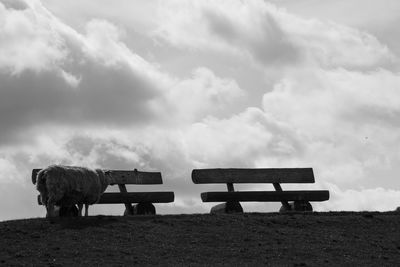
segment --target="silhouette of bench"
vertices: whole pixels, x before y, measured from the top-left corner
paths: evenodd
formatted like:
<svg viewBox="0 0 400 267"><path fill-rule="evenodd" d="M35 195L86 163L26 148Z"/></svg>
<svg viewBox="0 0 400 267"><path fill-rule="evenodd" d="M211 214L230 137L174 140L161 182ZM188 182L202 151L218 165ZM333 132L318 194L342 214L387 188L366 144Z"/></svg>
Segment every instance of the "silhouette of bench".
<svg viewBox="0 0 400 267"><path fill-rule="evenodd" d="M325 201L329 199L329 190L298 190L294 191L282 190L281 183L314 183L315 181L312 168L281 168L247 169L231 169L196 169L192 171L192 179L195 184L218 184L222 183L227 185L227 191L219 192L205 192L201 193L201 198L203 202L226 202L215 206L211 209L211 213L216 213L223 212L227 213L236 212L244 212L240 202L281 202L282 204L280 211L312 211L312 207L309 201ZM234 186L235 183L271 183L274 187L275 191L235 191Z"/></svg>
<svg viewBox="0 0 400 267"><path fill-rule="evenodd" d="M174 192L167 191L149 192L128 192L126 186L127 184L146 185L154 185L163 183L161 173L159 172L143 172L135 169L133 170L104 170L110 174L110 186L117 185L120 192L107 192L103 193L98 203L97 204L125 204L125 210L124 215L132 215L136 214L140 215L145 214L156 214L156 210L153 203L169 203L174 202ZM32 181L35 185L37 173L42 169L33 169L32 174ZM43 205L40 201L40 194L38 198L39 205ZM136 205L132 206L132 203L137 203Z"/></svg>

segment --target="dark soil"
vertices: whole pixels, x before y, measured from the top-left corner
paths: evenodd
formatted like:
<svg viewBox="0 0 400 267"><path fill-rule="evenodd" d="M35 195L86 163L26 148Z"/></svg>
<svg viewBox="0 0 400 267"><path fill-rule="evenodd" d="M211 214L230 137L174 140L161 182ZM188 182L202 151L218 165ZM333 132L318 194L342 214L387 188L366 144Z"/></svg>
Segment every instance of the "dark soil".
<svg viewBox="0 0 400 267"><path fill-rule="evenodd" d="M400 266L400 212L374 213L336 213L299 213L289 214L267 213L251 213L228 215L176 215L127 217L101 216L58 220L51 222L43 218L0 222L0 266L130 266L134 265L193 266L199 265L254 266L264 265L281 266Z"/></svg>

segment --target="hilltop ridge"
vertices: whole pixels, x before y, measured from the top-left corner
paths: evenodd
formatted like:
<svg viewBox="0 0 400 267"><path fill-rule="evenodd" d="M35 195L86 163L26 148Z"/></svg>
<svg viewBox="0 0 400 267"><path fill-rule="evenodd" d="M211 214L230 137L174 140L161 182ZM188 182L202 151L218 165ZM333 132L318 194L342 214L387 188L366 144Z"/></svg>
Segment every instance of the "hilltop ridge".
<svg viewBox="0 0 400 267"><path fill-rule="evenodd" d="M321 213L315 212L282 214L276 213L250 213L227 215L211 215L207 214L140 216L125 217L113 216L99 216L65 219L52 222L42 218L8 221L0 222L0 265L39 265L64 266L75 265L79 266L104 265L252 265L290 265L294 266L339 265L394 266L400 262L400 212L337 212Z"/></svg>

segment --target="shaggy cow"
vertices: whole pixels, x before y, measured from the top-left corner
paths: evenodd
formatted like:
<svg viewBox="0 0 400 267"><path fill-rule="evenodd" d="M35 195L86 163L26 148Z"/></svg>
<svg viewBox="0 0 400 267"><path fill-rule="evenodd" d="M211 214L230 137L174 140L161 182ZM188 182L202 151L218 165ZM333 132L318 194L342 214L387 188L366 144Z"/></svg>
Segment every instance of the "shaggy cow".
<svg viewBox="0 0 400 267"><path fill-rule="evenodd" d="M55 206L59 206L67 210L72 209L74 205L78 205L80 217L82 214L83 205L85 205L85 216L88 216L88 206L96 203L99 201L100 197L107 187L109 183L109 174L99 169L93 170L88 168L58 165L52 165L38 172L36 180L36 188L40 193L41 201L46 207L47 213L46 217L54 217L58 215L55 210Z"/></svg>

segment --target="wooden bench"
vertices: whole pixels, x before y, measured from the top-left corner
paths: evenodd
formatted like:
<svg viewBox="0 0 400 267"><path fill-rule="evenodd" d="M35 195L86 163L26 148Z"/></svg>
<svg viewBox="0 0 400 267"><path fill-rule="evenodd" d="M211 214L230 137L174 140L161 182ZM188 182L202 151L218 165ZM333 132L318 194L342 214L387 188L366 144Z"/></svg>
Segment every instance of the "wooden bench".
<svg viewBox="0 0 400 267"><path fill-rule="evenodd" d="M203 202L226 202L215 206L211 209L211 213L222 212L230 213L231 212L244 212L240 202L281 202L282 206L280 211L289 211L293 210L300 211L312 211L312 207L309 201L325 201L329 199L329 190L300 190L292 191L282 190L281 183L314 183L315 181L312 168L294 168L234 169L230 169L196 169L192 171L192 179L195 184L212 184L223 183L227 185L227 191L219 192L207 192L201 193L201 198ZM235 191L234 187L234 183L272 183L274 187L275 191ZM289 201L295 201L290 204Z"/></svg>
<svg viewBox="0 0 400 267"><path fill-rule="evenodd" d="M145 214L156 214L156 210L153 203L167 203L174 202L174 192L165 191L151 192L128 192L125 184L148 185L154 185L163 183L160 172L143 172L135 169L133 170L104 170L110 174L111 178L110 185L117 185L120 192L107 192L103 193L98 203L97 204L125 204L125 210L124 215ZM35 185L37 173L42 169L33 169L32 174L32 181ZM41 206L40 196L38 196L38 201ZM132 203L136 203L138 204L132 207Z"/></svg>

